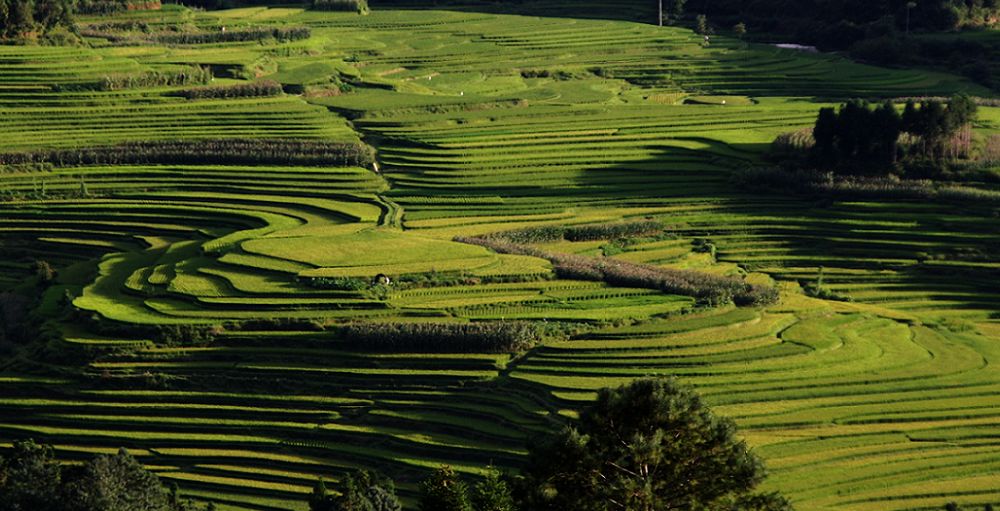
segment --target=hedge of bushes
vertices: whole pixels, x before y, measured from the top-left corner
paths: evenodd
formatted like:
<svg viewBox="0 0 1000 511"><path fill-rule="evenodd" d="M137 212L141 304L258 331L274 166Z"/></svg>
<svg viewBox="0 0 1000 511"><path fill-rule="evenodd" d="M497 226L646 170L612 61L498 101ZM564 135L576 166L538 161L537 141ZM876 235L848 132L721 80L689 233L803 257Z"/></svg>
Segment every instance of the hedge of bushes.
<svg viewBox="0 0 1000 511"><path fill-rule="evenodd" d="M110 91L151 87L159 87L189 85L200 85L209 83L213 77L210 70L206 67L198 66L192 66L181 69L170 71L150 71L138 73L114 74L105 76L95 83L86 87L98 90Z"/></svg>
<svg viewBox="0 0 1000 511"><path fill-rule="evenodd" d="M41 150L26 152L0 153L0 165L50 163L54 165L109 165L132 164L260 164L354 166L369 167L374 160L374 150L363 143L341 143L301 140L235 139L215 139L213 140L128 142L116 145L84 148Z"/></svg>
<svg viewBox="0 0 1000 511"><path fill-rule="evenodd" d="M539 339L539 331L529 323L520 322L446 323L380 323L367 322L350 324L340 327L340 336L350 348L364 351L436 353L515 353L531 348Z"/></svg>
<svg viewBox="0 0 1000 511"><path fill-rule="evenodd" d="M161 8L161 2L157 0L83 0L75 4L74 11L76 14L89 15L93 14L104 15L134 10L153 10Z"/></svg>
<svg viewBox="0 0 1000 511"><path fill-rule="evenodd" d="M272 80L263 80L254 82L224 86L201 87L182 90L177 94L188 99L223 99L232 98L265 97L276 96L282 94L283 90L281 84Z"/></svg>
<svg viewBox="0 0 1000 511"><path fill-rule="evenodd" d="M313 0L311 5L313 9L317 10L332 11L355 11L361 13L367 13L369 8L367 0Z"/></svg>
<svg viewBox="0 0 1000 511"><path fill-rule="evenodd" d="M284 42L306 39L312 36L310 27L298 26L294 27L283 27L257 28L242 30L165 34L154 36L153 41L162 44L203 44L237 42L252 42L273 39Z"/></svg>
<svg viewBox="0 0 1000 511"><path fill-rule="evenodd" d="M737 186L748 190L791 193L819 194L825 197L835 197L841 199L887 199L943 200L969 202L1000 202L1000 191L948 184L938 184L930 180L907 180L892 176L860 176L840 177L830 172L808 171L804 170L792 171L776 168L750 168L734 174L731 180Z"/></svg>
<svg viewBox="0 0 1000 511"><path fill-rule="evenodd" d="M741 278L720 276L695 271L667 269L649 265L638 264L609 258L598 258L575 255L549 253L541 250L494 238L482 237L459 237L456 241L482 246L500 253L535 256L547 259L553 263L558 276L569 279L603 281L614 286L654 289L669 293L693 297L708 305L732 303L742 306L762 306L776 303L780 297L776 288L748 283Z"/></svg>
<svg viewBox="0 0 1000 511"><path fill-rule="evenodd" d="M564 239L571 241L585 241L608 240L656 234L662 232L663 226L660 222L652 221L634 221L636 222L610 223L576 226L572 227L564 226L546 226L504 231L483 236L486 239L522 244L541 243L556 241Z"/></svg>

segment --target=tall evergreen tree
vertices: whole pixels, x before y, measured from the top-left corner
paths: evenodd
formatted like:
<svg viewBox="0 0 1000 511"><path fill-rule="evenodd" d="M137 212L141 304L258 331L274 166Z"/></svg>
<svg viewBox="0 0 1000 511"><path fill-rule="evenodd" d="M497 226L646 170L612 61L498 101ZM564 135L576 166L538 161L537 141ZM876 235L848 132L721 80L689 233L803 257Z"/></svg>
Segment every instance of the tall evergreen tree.
<svg viewBox="0 0 1000 511"><path fill-rule="evenodd" d="M516 509L511 490L507 484L503 479L499 471L493 467L488 467L485 479L476 484L473 490L471 499L475 511L513 511Z"/></svg>
<svg viewBox="0 0 1000 511"><path fill-rule="evenodd" d="M144 468L126 449L120 449L116 455L100 455L88 462L78 474L77 478L66 485L65 500L68 504L67 509L74 511L170 511L171 507L168 494L163 488L158 477Z"/></svg>
<svg viewBox="0 0 1000 511"><path fill-rule="evenodd" d="M467 486L450 466L442 466L420 484L419 511L473 511L468 492Z"/></svg>
<svg viewBox="0 0 1000 511"><path fill-rule="evenodd" d="M15 441L8 456L0 459L0 511L29 511L58 509L61 478L60 467L54 456L51 446L39 445L31 440Z"/></svg>
<svg viewBox="0 0 1000 511"><path fill-rule="evenodd" d="M774 511L788 509L788 502L776 495L759 495L752 492L766 475L761 462L735 434L735 426L731 420L715 416L693 392L668 379L647 378L613 389L602 389L595 404L582 414L577 428L570 428L531 449L529 464L525 471L528 494L523 505L532 511L553 510L593 511L624 510L632 511L718 509L741 509L741 503L756 503L752 509Z"/></svg>

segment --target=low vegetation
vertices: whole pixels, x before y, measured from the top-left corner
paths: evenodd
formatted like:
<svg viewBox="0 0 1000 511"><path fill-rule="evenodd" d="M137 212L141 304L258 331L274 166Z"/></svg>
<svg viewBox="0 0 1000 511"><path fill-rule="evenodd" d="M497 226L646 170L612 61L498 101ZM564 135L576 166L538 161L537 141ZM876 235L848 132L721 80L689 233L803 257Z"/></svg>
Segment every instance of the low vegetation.
<svg viewBox="0 0 1000 511"><path fill-rule="evenodd" d="M529 323L500 321L485 323L352 323L339 328L339 333L348 347L355 350L381 352L427 353L517 353L531 348L539 339L539 331Z"/></svg>
<svg viewBox="0 0 1000 511"><path fill-rule="evenodd" d="M331 165L368 167L374 160L374 153L371 147L360 143L346 143L300 140L233 139L212 140L131 142L110 146L9 153L0 154L0 165L13 165L49 163L57 166L171 163L281 164L294 165Z"/></svg>

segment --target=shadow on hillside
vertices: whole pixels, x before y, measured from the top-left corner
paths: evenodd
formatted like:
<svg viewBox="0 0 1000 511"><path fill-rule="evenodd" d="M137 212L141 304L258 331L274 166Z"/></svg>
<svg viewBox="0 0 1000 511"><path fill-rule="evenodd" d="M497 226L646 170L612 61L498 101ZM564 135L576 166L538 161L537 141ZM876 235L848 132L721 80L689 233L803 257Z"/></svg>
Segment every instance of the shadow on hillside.
<svg viewBox="0 0 1000 511"><path fill-rule="evenodd" d="M581 3L573 0L562 0L541 2L528 0L498 0L492 1L474 0L368 0L372 10L409 9L434 9L497 14L513 14L537 16L621 20L653 23L656 19L657 4L652 0L598 0Z"/></svg>
<svg viewBox="0 0 1000 511"><path fill-rule="evenodd" d="M1000 309L1000 295L993 284L997 276L986 269L961 266L965 261L996 262L997 240L989 234L995 225L990 208L970 205L955 217L954 204L929 204L892 198L881 201L743 191L731 183L731 176L740 166L738 161L720 157L706 163L703 170L674 170L681 158L675 149L662 149L647 160L584 172L575 189L558 190L558 197L573 196L581 204L611 204L622 208L677 207L677 216L661 216L665 224L683 237L718 238L719 260L738 264L751 271L762 269L778 279L812 283L816 276L812 269L825 266L827 285L875 286L878 295L859 300L917 312L945 312L969 309L986 316ZM733 241L752 250L737 252ZM934 263L958 261L956 265Z"/></svg>

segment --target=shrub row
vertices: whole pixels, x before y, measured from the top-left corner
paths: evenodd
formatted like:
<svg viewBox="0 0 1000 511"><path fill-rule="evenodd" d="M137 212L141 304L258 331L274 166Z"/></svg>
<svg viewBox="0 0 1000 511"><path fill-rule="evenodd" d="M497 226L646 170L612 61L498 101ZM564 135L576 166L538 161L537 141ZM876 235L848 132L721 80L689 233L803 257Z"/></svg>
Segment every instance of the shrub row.
<svg viewBox="0 0 1000 511"><path fill-rule="evenodd" d="M527 282L532 282L545 279L545 275L529 274L491 275L478 276L465 272L428 272L424 273L399 275L391 278L391 287L395 290L479 285L484 284ZM378 285L370 279L366 279L354 277L312 277L302 279L303 283L313 288L346 291L366 291Z"/></svg>
<svg viewBox="0 0 1000 511"><path fill-rule="evenodd" d="M883 199L887 198L904 199L992 202L1000 202L1000 191L982 189L965 186L938 184L930 180L905 180L895 176L859 176L839 177L831 172L807 171L808 170L792 171L776 168L750 168L734 174L732 180L736 186L753 191L769 191L773 192L819 194L841 198L858 199Z"/></svg>
<svg viewBox="0 0 1000 511"><path fill-rule="evenodd" d="M86 35L90 32L106 32L111 31L126 32L135 31L147 33L150 31L150 25L144 21L136 21L115 21L98 23L87 25L87 30L82 33Z"/></svg>
<svg viewBox="0 0 1000 511"><path fill-rule="evenodd" d="M511 242L483 237L459 237L456 241L478 245L502 253L535 256L547 259L552 262L558 275L563 278L582 280L603 281L614 286L654 289L669 293L694 297L703 303L713 305L732 303L743 306L761 306L776 303L779 297L775 288L750 284L739 278L719 276L696 271L668 269L607 258L598 258L575 255L549 253L535 248L522 246Z"/></svg>
<svg viewBox="0 0 1000 511"><path fill-rule="evenodd" d="M188 99L216 99L237 98L277 96L283 92L281 84L272 80L263 80L254 82L225 86L201 87L188 89L180 91L178 94Z"/></svg>
<svg viewBox="0 0 1000 511"><path fill-rule="evenodd" d="M312 0L312 8L316 10L331 11L355 11L361 13L366 13L368 10L368 4L367 0Z"/></svg>
<svg viewBox="0 0 1000 511"><path fill-rule="evenodd" d="M161 2L158 0L84 0L76 4L74 9L76 14L97 14L104 15L133 10L156 10L161 8Z"/></svg>
<svg viewBox="0 0 1000 511"><path fill-rule="evenodd" d="M365 323L350 323L340 328L341 337L352 349L383 352L462 353L515 353L531 348L539 339L539 333L530 323L520 322L448 323Z"/></svg>
<svg viewBox="0 0 1000 511"><path fill-rule="evenodd" d="M244 30L184 33L170 34L161 34L154 37L152 41L163 44L200 44L261 41L270 39L274 39L282 42L306 39L312 35L309 27L298 26L296 27L288 27L256 28Z"/></svg>
<svg viewBox="0 0 1000 511"><path fill-rule="evenodd" d="M571 241L591 241L616 239L655 234L662 231L664 225L655 221L637 221L631 222L596 224L572 227L562 226L545 226L506 231L486 235L484 238L499 241L523 244L551 242L563 239Z"/></svg>
<svg viewBox="0 0 1000 511"><path fill-rule="evenodd" d="M338 143L321 141L266 139L214 139L214 140L126 142L118 145L84 148L41 150L28 152L0 153L0 165L50 163L56 165L98 165L143 164L269 164L355 166L368 167L374 160L373 148L362 143Z"/></svg>
<svg viewBox="0 0 1000 511"><path fill-rule="evenodd" d="M99 90L108 91L152 87L208 84L213 78L210 70L206 67L198 66L193 66L173 71L150 71L139 73L115 74L105 76L91 87Z"/></svg>

